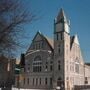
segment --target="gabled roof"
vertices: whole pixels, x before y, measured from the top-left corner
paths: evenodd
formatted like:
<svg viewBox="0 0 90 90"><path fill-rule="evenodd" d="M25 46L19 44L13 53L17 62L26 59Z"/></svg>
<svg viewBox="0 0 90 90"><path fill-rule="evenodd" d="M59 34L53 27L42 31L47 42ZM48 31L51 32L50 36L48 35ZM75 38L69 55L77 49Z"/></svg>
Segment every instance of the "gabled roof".
<svg viewBox="0 0 90 90"><path fill-rule="evenodd" d="M50 46L53 50L54 48L54 46L53 39L51 39L44 35L39 31L40 32L36 32L38 33L35 35L40 34L41 37L46 40L46 41Z"/></svg>
<svg viewBox="0 0 90 90"><path fill-rule="evenodd" d="M47 42L53 52L54 46L53 39L51 39L44 35L39 31L38 31L32 41L34 41L38 34L39 35L40 35L42 39L43 39ZM30 48L29 46L29 49L26 51L28 52ZM30 44L30 46L31 46L31 45Z"/></svg>
<svg viewBox="0 0 90 90"><path fill-rule="evenodd" d="M43 39L47 42L53 52L54 46L54 40L50 38L49 38L41 33L42 32L38 31L33 39L33 42L37 36L38 35L40 35L42 39ZM78 45L79 45L79 43L77 35L73 36L71 36L70 39L70 50L72 47L74 42L75 43ZM28 52L30 48L29 46L29 49L26 51Z"/></svg>
<svg viewBox="0 0 90 90"><path fill-rule="evenodd" d="M50 46L54 49L54 40L45 36L46 39Z"/></svg>
<svg viewBox="0 0 90 90"><path fill-rule="evenodd" d="M42 37L42 35L40 31L38 31L34 37L32 41L34 41L38 34L39 35Z"/></svg>
<svg viewBox="0 0 90 90"><path fill-rule="evenodd" d="M86 63L84 64L90 66L90 63Z"/></svg>
<svg viewBox="0 0 90 90"><path fill-rule="evenodd" d="M78 46L79 44L79 42L77 34L76 33L74 41Z"/></svg>
<svg viewBox="0 0 90 90"><path fill-rule="evenodd" d="M46 41L49 45L52 50L54 49L54 45L53 40L42 34L43 33L38 32Z"/></svg>
<svg viewBox="0 0 90 90"><path fill-rule="evenodd" d="M75 44L80 45L79 43L78 36L76 34L75 36L71 36L70 39L70 50L72 47L73 43L77 43Z"/></svg>
<svg viewBox="0 0 90 90"><path fill-rule="evenodd" d="M70 50L72 47L72 45L74 41L75 36L71 36L73 37L70 37Z"/></svg>

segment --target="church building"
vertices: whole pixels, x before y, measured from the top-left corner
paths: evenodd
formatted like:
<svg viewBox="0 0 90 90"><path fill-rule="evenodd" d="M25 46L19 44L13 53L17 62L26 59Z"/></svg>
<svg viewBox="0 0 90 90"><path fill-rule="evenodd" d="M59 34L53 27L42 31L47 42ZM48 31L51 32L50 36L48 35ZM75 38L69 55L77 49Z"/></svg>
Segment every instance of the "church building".
<svg viewBox="0 0 90 90"><path fill-rule="evenodd" d="M23 78L21 79L19 84L21 88L25 88L33 90L71 90L73 89L75 85L81 85L90 84L90 83L88 80L88 79L90 76L90 74L88 73L90 69L90 64L85 64L80 47L80 42L79 44L78 36L77 35L71 36L70 33L70 22L67 18L65 14L63 9L61 9L54 21L54 32L53 39L51 39L47 37L40 32L37 32L34 38L33 39L31 44L29 48L25 54L25 66L23 70L22 68L22 74Z"/></svg>

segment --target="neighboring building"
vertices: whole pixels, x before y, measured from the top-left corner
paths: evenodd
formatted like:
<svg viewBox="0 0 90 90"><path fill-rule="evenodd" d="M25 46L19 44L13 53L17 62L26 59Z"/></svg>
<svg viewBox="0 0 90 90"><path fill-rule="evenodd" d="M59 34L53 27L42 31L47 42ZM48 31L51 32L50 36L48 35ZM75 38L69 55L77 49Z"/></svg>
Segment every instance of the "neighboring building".
<svg viewBox="0 0 90 90"><path fill-rule="evenodd" d="M90 63L85 63L85 83L86 85L90 85Z"/></svg>
<svg viewBox="0 0 90 90"><path fill-rule="evenodd" d="M30 46L25 55L25 67L22 71L22 79L20 79L20 83L19 84L21 88L25 88L43 90L43 89L48 90L53 90L57 88L57 89L61 88L61 90L70 90L76 85L82 85L90 83L89 81L88 83L88 78L90 77L89 70L90 70L90 66L84 64L84 62L81 51L79 41L77 35L73 36L70 35L70 23L68 19L67 19L63 10L61 8L61 10L56 18L54 22L54 35L53 39L50 39L43 35L42 33L38 32L37 33L32 41L31 45Z"/></svg>
<svg viewBox="0 0 90 90"><path fill-rule="evenodd" d="M0 88L3 87L1 88L8 87L12 87L10 86L14 85L15 79L15 75L14 71L15 67L15 59L11 58L8 58L2 55L0 57ZM8 90L8 89L7 88L7 90ZM9 90L10 90L10 89L9 88Z"/></svg>

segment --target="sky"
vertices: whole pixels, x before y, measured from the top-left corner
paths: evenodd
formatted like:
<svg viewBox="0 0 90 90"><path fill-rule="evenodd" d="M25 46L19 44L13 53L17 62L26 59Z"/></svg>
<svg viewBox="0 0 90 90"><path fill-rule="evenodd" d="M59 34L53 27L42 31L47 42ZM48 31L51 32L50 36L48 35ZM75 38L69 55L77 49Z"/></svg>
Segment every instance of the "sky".
<svg viewBox="0 0 90 90"><path fill-rule="evenodd" d="M81 49L84 59L86 62L90 62L90 0L23 0L23 1L25 5L28 9L29 10L39 18L31 23L33 24L28 24L24 26L25 30L27 30L27 35L30 35L30 38L28 38L27 45L28 48L33 38L37 31L39 31L43 34L51 38L53 37L53 29L54 31L53 25L54 19L58 14L61 8L63 8L65 13L68 18L69 20L70 18L70 34L72 35L77 34L78 36ZM23 52L25 52L24 50Z"/></svg>

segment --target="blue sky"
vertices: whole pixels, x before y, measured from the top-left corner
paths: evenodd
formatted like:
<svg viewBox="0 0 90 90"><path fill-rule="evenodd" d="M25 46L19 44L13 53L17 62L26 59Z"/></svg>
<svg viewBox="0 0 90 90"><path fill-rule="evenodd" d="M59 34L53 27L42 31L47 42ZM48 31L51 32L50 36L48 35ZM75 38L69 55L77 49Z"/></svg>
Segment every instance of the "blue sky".
<svg viewBox="0 0 90 90"><path fill-rule="evenodd" d="M38 20L33 22L32 24L28 24L24 27L27 31L28 35L30 35L30 37L27 42L29 48L29 43L30 45L31 41L36 33L37 31L41 31L44 34L50 37L53 37L53 21L54 19L57 15L61 7L62 8L63 8L67 17L70 19L71 25L71 35L78 34L80 44L83 56L84 56L85 61L86 61L90 62L90 38L89 40L90 36L90 0L23 0L25 4L25 7L29 8L27 9L29 10L39 18Z"/></svg>

